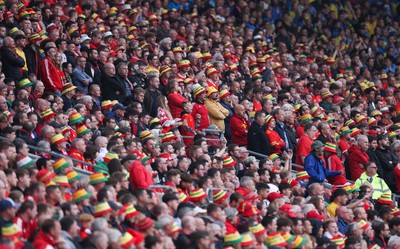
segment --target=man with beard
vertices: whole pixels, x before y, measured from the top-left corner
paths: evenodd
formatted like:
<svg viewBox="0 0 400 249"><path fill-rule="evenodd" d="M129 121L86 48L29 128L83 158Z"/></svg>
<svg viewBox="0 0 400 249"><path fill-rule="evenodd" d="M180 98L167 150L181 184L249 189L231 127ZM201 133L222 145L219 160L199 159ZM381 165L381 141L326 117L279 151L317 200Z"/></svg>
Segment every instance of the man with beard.
<svg viewBox="0 0 400 249"><path fill-rule="evenodd" d="M95 49L90 49L89 55L86 62L85 69L84 69L86 74L87 74L93 79L93 83L96 84L100 85L101 83L101 73L100 68L98 62L99 55L97 50Z"/></svg>
<svg viewBox="0 0 400 249"><path fill-rule="evenodd" d="M222 106L218 100L219 94L218 95L218 90L213 87L209 87L207 90L207 97L205 101L205 105L208 110L210 120L210 124L214 124L218 126L218 129L223 131L225 130L225 126L224 119L229 115L229 111Z"/></svg>
<svg viewBox="0 0 400 249"><path fill-rule="evenodd" d="M398 161L395 157L393 153L391 153L389 149L390 145L389 140L386 135L380 134L377 138L378 143L378 147L376 150L376 154L380 164L381 165L383 174L382 177L392 191L397 192L396 182L395 181L393 171Z"/></svg>

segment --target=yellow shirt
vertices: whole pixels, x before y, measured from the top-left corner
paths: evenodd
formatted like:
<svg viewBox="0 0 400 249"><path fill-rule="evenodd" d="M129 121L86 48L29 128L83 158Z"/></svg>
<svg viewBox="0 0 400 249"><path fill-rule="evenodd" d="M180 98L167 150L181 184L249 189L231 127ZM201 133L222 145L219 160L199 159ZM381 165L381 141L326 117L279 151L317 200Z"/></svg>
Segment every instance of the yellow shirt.
<svg viewBox="0 0 400 249"><path fill-rule="evenodd" d="M22 57L25 63L24 67L23 65L23 70L26 71L28 71L27 62L26 63L26 58L25 54L23 50L18 50L20 49L16 48L16 53L21 57Z"/></svg>
<svg viewBox="0 0 400 249"><path fill-rule="evenodd" d="M336 210L339 206L339 205L333 202L327 206L327 210L331 217L335 217L336 211Z"/></svg>

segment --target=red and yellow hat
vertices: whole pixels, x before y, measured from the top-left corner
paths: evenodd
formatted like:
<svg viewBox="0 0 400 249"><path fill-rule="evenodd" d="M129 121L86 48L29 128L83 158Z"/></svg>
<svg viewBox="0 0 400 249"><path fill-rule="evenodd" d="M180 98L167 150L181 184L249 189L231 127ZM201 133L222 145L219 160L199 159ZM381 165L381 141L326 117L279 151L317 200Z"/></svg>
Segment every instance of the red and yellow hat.
<svg viewBox="0 0 400 249"><path fill-rule="evenodd" d="M309 114L305 114L303 115L302 115L299 121L300 124L304 124L308 122L313 120L313 117Z"/></svg>
<svg viewBox="0 0 400 249"><path fill-rule="evenodd" d="M325 145L325 151L328 151L333 153L337 153L337 148L336 144L331 142L327 142Z"/></svg>
<svg viewBox="0 0 400 249"><path fill-rule="evenodd" d="M76 172L77 171L71 170L67 172L66 175L68 179L69 183L71 183L76 180L78 180L82 177Z"/></svg>
<svg viewBox="0 0 400 249"><path fill-rule="evenodd" d="M274 232L267 235L265 246L266 245L268 247L284 247L288 244L279 232Z"/></svg>
<svg viewBox="0 0 400 249"><path fill-rule="evenodd" d="M198 98L196 97L201 94L206 92L206 89L201 86L197 86L197 87L193 89L193 92L194 98Z"/></svg>
<svg viewBox="0 0 400 249"><path fill-rule="evenodd" d="M112 159L119 159L118 154L112 151L108 151L104 157L103 159L105 163L109 163Z"/></svg>
<svg viewBox="0 0 400 249"><path fill-rule="evenodd" d="M275 119L275 117L271 115L267 115L265 119L265 124L267 125L273 120L271 119Z"/></svg>
<svg viewBox="0 0 400 249"><path fill-rule="evenodd" d="M228 198L229 197L229 193L226 191L222 189L218 190L213 191L213 202L219 204L224 200Z"/></svg>
<svg viewBox="0 0 400 249"><path fill-rule="evenodd" d="M6 224L1 228L2 234L3 237L6 238L12 239L16 237L18 237L22 235L22 232L17 225L18 224L13 223L10 223Z"/></svg>
<svg viewBox="0 0 400 249"><path fill-rule="evenodd" d="M81 188L79 189L72 194L73 200L76 203L78 203L84 199L86 199L90 198L91 195L85 190L85 189Z"/></svg>
<svg viewBox="0 0 400 249"><path fill-rule="evenodd" d="M54 172L51 172L47 169L41 169L36 175L36 179L41 182L45 184L47 184L49 182L56 176Z"/></svg>
<svg viewBox="0 0 400 249"><path fill-rule="evenodd" d="M222 99L223 99L228 96L232 94L227 90L225 89L223 90L221 90L219 94L221 100Z"/></svg>
<svg viewBox="0 0 400 249"><path fill-rule="evenodd" d="M57 160L53 162L52 166L55 173L59 174L62 170L68 167L69 163L69 162L64 159L64 158L61 158L57 159Z"/></svg>
<svg viewBox="0 0 400 249"><path fill-rule="evenodd" d="M223 160L223 167L234 167L236 165L236 161L229 155L228 155L224 157Z"/></svg>
<svg viewBox="0 0 400 249"><path fill-rule="evenodd" d="M253 225L249 227L250 232L252 232L255 236L259 236L267 233L266 229L265 228L262 224L258 223L257 224L253 224Z"/></svg>
<svg viewBox="0 0 400 249"><path fill-rule="evenodd" d="M296 235L292 243L293 243L293 247L296 248L302 248L302 247L307 241L307 239L299 235Z"/></svg>
<svg viewBox="0 0 400 249"><path fill-rule="evenodd" d="M296 173L296 180L305 180L310 178L310 177L306 171L300 171Z"/></svg>
<svg viewBox="0 0 400 249"><path fill-rule="evenodd" d="M213 67L211 68L209 68L206 72L206 73L208 77L215 74L219 74L218 70Z"/></svg>
<svg viewBox="0 0 400 249"><path fill-rule="evenodd" d="M396 207L392 207L392 215L395 216L399 216L400 214L400 210Z"/></svg>
<svg viewBox="0 0 400 249"><path fill-rule="evenodd" d="M324 91L321 95L322 99L327 99L325 98L333 97L333 94L328 90L326 91Z"/></svg>
<svg viewBox="0 0 400 249"><path fill-rule="evenodd" d="M43 121L45 121L51 118L52 117L56 116L56 114L50 109L48 109L46 110L41 113L41 117Z"/></svg>
<svg viewBox="0 0 400 249"><path fill-rule="evenodd" d="M378 116L382 116L382 114L380 110L374 110L371 112L371 116L373 117Z"/></svg>
<svg viewBox="0 0 400 249"><path fill-rule="evenodd" d="M368 121L368 118L362 115L360 115L356 117L356 123L359 124L365 121Z"/></svg>
<svg viewBox="0 0 400 249"><path fill-rule="evenodd" d="M184 203L190 201L190 200L189 196L185 194L182 190L178 190L179 194L179 197L180 203Z"/></svg>
<svg viewBox="0 0 400 249"><path fill-rule="evenodd" d="M226 228L226 232L224 236L224 244L223 242L224 247L232 245L236 245L242 242L242 238L237 230L232 226L227 226Z"/></svg>
<svg viewBox="0 0 400 249"><path fill-rule="evenodd" d="M69 120L69 125L74 125L79 123L83 121L84 119L81 115L80 113L75 112L71 114L70 113Z"/></svg>
<svg viewBox="0 0 400 249"><path fill-rule="evenodd" d="M127 248L134 244L135 242L135 238L128 232L126 232L121 236L120 241L122 248Z"/></svg>
<svg viewBox="0 0 400 249"><path fill-rule="evenodd" d="M207 195L202 188L196 188L191 191L190 190L189 198L190 196L190 201L194 202L195 201L199 201L199 200L207 198Z"/></svg>
<svg viewBox="0 0 400 249"><path fill-rule="evenodd" d="M149 130L146 130L142 131L139 135L139 137L142 141L148 138L154 138L154 136Z"/></svg>
<svg viewBox="0 0 400 249"><path fill-rule="evenodd" d="M101 102L101 107L103 110L106 109L112 108L114 105L112 101L110 100L105 100Z"/></svg>
<svg viewBox="0 0 400 249"><path fill-rule="evenodd" d="M335 237L331 238L331 241L335 243L338 247L339 245L339 248L343 248L345 246L345 242L346 238L338 235L339 236L333 236Z"/></svg>
<svg viewBox="0 0 400 249"><path fill-rule="evenodd" d="M107 213L111 212L112 210L108 202L98 202L94 207L94 217L100 217Z"/></svg>
<svg viewBox="0 0 400 249"><path fill-rule="evenodd" d="M355 127L351 129L351 136L354 137L361 133L362 131L356 127Z"/></svg>
<svg viewBox="0 0 400 249"><path fill-rule="evenodd" d="M164 143L169 142L177 138L176 137L173 133L174 132L168 132L163 135L161 140L163 144Z"/></svg>
<svg viewBox="0 0 400 249"><path fill-rule="evenodd" d="M362 219L358 220L357 222L362 230L364 231L369 227L371 226L364 220Z"/></svg>
<svg viewBox="0 0 400 249"><path fill-rule="evenodd" d="M184 53L183 49L180 47L174 47L172 50L174 54L177 53Z"/></svg>
<svg viewBox="0 0 400 249"><path fill-rule="evenodd" d="M248 233L245 233L241 234L241 236L242 240L240 244L241 244L241 247L252 246L255 244L255 243L250 233L246 232Z"/></svg>
<svg viewBox="0 0 400 249"><path fill-rule="evenodd" d="M374 117L370 117L368 120L368 124L370 128L373 126L374 126L378 123L378 119L377 121Z"/></svg>
<svg viewBox="0 0 400 249"><path fill-rule="evenodd" d="M280 158L278 154L273 153L273 155L272 153L269 157L269 159L273 162Z"/></svg>
<svg viewBox="0 0 400 249"><path fill-rule="evenodd" d="M391 198L391 194L383 193L385 194L383 194L378 198L377 202L382 203L380 204L393 205L393 202Z"/></svg>
<svg viewBox="0 0 400 249"><path fill-rule="evenodd" d="M125 204L121 210L122 211L125 213L125 217L128 218L134 217L140 214L140 212L136 210L134 206L132 205L134 204L129 203L127 204Z"/></svg>
<svg viewBox="0 0 400 249"><path fill-rule="evenodd" d="M90 175L90 179L89 184L95 184L105 182L109 181L108 180L108 178L103 175L105 174L101 173L96 173L98 172L94 173Z"/></svg>
<svg viewBox="0 0 400 249"><path fill-rule="evenodd" d="M55 145L57 145L63 142L66 142L67 141L65 137L64 136L60 134L58 134L54 135L51 139L51 143Z"/></svg>
<svg viewBox="0 0 400 249"><path fill-rule="evenodd" d="M65 187L70 187L70 184L69 184L67 176L63 175L59 175L55 176L53 180L57 185Z"/></svg>
<svg viewBox="0 0 400 249"><path fill-rule="evenodd" d="M179 63L178 67L181 68L190 67L190 61L188 60L181 60Z"/></svg>
<svg viewBox="0 0 400 249"><path fill-rule="evenodd" d="M208 60L212 59L212 57L211 53L207 52L206 52L202 54L202 59L204 60Z"/></svg>
<svg viewBox="0 0 400 249"><path fill-rule="evenodd" d="M163 65L162 67L161 65L159 72L160 70L160 76L161 76L165 73L172 70L172 68L167 65Z"/></svg>
<svg viewBox="0 0 400 249"><path fill-rule="evenodd" d="M86 134L91 132L92 131L85 126L87 125L82 124L77 127L77 131L78 137L81 137L85 135Z"/></svg>

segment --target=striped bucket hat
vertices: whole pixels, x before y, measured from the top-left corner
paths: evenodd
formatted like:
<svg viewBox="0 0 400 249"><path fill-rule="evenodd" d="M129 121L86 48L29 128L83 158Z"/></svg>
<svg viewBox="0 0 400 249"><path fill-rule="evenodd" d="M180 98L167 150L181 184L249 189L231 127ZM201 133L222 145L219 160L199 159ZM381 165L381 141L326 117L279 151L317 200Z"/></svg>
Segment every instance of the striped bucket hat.
<svg viewBox="0 0 400 249"><path fill-rule="evenodd" d="M75 112L71 114L70 113L69 120L69 125L75 125L82 122L84 119L81 115L80 113Z"/></svg>
<svg viewBox="0 0 400 249"><path fill-rule="evenodd" d="M94 207L94 217L100 217L107 213L111 212L112 210L108 202L98 202Z"/></svg>
<svg viewBox="0 0 400 249"><path fill-rule="evenodd" d="M94 173L90 175L90 179L89 184L96 184L104 182L107 182L108 180L108 178L103 175L105 174L99 173Z"/></svg>
<svg viewBox="0 0 400 249"><path fill-rule="evenodd" d="M85 190L85 189L81 188L79 189L72 194L73 200L76 203L78 203L84 199L86 199L90 198L91 195Z"/></svg>
<svg viewBox="0 0 400 249"><path fill-rule="evenodd" d="M325 151L328 151L333 153L337 153L337 147L335 143L330 142L326 142L325 147Z"/></svg>
<svg viewBox="0 0 400 249"><path fill-rule="evenodd" d="M59 175L55 176L53 180L57 186L58 185L64 187L70 187L70 186L67 176L63 175Z"/></svg>
<svg viewBox="0 0 400 249"><path fill-rule="evenodd" d="M62 170L68 167L69 163L69 162L64 159L64 158L60 158L55 161L54 161L52 165L54 172L58 174L61 173Z"/></svg>
<svg viewBox="0 0 400 249"><path fill-rule="evenodd" d="M73 183L72 182L80 179L81 178L80 174L79 174L75 171L73 170L71 170L67 172L66 175L68 179L69 183Z"/></svg>
<svg viewBox="0 0 400 249"><path fill-rule="evenodd" d="M207 195L202 188L196 188L191 191L190 190L189 198L190 196L190 201L195 202L193 201L198 201L207 197Z"/></svg>
<svg viewBox="0 0 400 249"><path fill-rule="evenodd" d="M30 167L30 166L34 165L35 161L31 158L28 156L21 156L17 161L17 168L25 169Z"/></svg>
<svg viewBox="0 0 400 249"><path fill-rule="evenodd" d="M224 157L223 160L223 167L234 167L236 165L236 161L230 156L228 155Z"/></svg>

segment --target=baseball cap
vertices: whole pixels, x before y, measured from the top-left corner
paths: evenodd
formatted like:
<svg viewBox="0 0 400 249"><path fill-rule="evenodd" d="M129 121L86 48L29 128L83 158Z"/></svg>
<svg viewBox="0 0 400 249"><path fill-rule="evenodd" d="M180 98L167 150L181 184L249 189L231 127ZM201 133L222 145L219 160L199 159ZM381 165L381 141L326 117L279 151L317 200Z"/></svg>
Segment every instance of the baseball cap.
<svg viewBox="0 0 400 249"><path fill-rule="evenodd" d="M312 144L311 146L312 150L313 150L323 147L324 145L321 141L317 140L315 140Z"/></svg>
<svg viewBox="0 0 400 249"><path fill-rule="evenodd" d="M13 200L9 198L4 198L4 199L0 201L0 212L3 212L11 208L17 208L17 206Z"/></svg>
<svg viewBox="0 0 400 249"><path fill-rule="evenodd" d="M112 110L114 111L119 110L126 110L127 108L127 107L119 103L115 105L114 105Z"/></svg>
<svg viewBox="0 0 400 249"><path fill-rule="evenodd" d="M296 216L294 212L293 213L293 209L292 205L288 204L285 204L283 205L278 209L284 212L291 218L296 218Z"/></svg>

